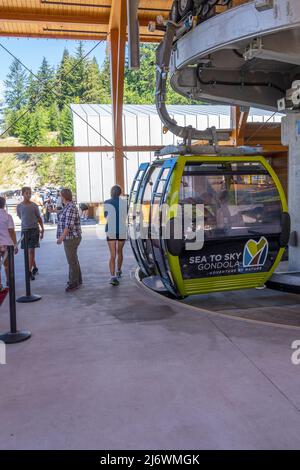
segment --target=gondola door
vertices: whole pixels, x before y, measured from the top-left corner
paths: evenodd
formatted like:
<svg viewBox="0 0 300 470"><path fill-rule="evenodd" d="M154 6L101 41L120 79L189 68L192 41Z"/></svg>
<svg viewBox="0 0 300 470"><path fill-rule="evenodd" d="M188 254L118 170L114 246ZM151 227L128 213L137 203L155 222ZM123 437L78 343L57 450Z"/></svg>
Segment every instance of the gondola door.
<svg viewBox="0 0 300 470"><path fill-rule="evenodd" d="M144 179L150 164L148 163L141 163L132 184L129 201L128 218L128 232L132 249L137 262L140 267L143 271L147 271L141 256L139 248L138 241L140 237L140 210L137 206L140 191L142 190L143 184Z"/></svg>
<svg viewBox="0 0 300 470"><path fill-rule="evenodd" d="M176 157L171 159L165 160L159 172L156 182L155 182L152 196L150 220L151 224L151 243L153 259L158 273L160 276L162 281L167 289L172 293L176 294L167 261L165 241L162 236L162 216L163 204L166 203L166 197L171 177L177 161Z"/></svg>

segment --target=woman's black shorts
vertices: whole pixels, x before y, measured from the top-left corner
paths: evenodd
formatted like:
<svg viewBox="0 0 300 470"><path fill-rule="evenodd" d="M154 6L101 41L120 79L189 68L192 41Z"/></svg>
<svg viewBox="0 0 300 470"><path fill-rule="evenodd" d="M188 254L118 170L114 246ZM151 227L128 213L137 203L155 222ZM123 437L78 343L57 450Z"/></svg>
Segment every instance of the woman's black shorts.
<svg viewBox="0 0 300 470"><path fill-rule="evenodd" d="M112 237L109 237L107 234L107 241L116 241L120 240L122 241L126 241L126 238L119 236L121 235L116 235Z"/></svg>

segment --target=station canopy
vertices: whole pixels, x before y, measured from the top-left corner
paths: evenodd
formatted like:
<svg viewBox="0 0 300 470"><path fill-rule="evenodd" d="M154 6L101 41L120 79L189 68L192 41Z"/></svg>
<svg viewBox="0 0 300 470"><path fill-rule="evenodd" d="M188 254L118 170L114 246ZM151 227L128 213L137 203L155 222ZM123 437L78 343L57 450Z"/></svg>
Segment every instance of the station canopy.
<svg viewBox="0 0 300 470"><path fill-rule="evenodd" d="M112 25L112 18L116 0L0 0L0 36L14 37L88 40L105 40ZM138 15L140 27L140 41L145 42L158 42L163 34L159 31L148 32L148 23L160 15L167 17L173 0L140 0L138 8Z"/></svg>

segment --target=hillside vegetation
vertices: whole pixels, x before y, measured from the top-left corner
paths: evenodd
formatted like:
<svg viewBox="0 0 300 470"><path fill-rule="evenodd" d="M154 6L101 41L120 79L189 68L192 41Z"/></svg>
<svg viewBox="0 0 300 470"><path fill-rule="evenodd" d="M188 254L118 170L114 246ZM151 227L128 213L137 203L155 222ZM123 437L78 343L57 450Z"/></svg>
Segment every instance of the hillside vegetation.
<svg viewBox="0 0 300 470"><path fill-rule="evenodd" d="M48 145L73 145L73 130L72 117L69 105L73 103L98 103L105 104L110 103L110 67L109 60L107 56L100 68L95 57L87 57L83 42L79 42L76 52L71 56L66 48L60 63L56 69L51 68L45 57L38 71L34 76L25 70L16 59L12 61L9 72L5 82L5 111L3 128L1 134L0 145L25 145L29 146ZM23 184L61 186L69 186L75 190L75 180L74 155L69 154L49 155L9 155L1 154L0 159L0 189L13 189ZM126 65L125 72L124 95L124 102L131 104L153 104L155 91L155 45L143 44L141 48L141 68L137 71L130 70ZM190 102L169 89L168 100L170 104L186 104Z"/></svg>

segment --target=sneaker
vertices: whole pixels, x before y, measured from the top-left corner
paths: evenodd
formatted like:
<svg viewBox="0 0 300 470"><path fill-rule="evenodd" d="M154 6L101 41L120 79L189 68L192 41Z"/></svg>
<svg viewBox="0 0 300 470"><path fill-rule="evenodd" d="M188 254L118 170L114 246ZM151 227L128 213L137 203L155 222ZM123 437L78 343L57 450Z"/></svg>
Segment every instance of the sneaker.
<svg viewBox="0 0 300 470"><path fill-rule="evenodd" d="M122 275L122 270L118 271L117 271L116 275L118 279L120 279Z"/></svg>
<svg viewBox="0 0 300 470"><path fill-rule="evenodd" d="M35 266L32 270L32 274L34 275L38 274L38 268L36 267Z"/></svg>
<svg viewBox="0 0 300 470"><path fill-rule="evenodd" d="M111 276L110 284L114 286L118 286L119 284L119 282L116 276L112 277Z"/></svg>
<svg viewBox="0 0 300 470"><path fill-rule="evenodd" d="M30 275L30 280L33 281L35 280L35 275L34 277L33 272L31 272Z"/></svg>
<svg viewBox="0 0 300 470"><path fill-rule="evenodd" d="M72 292L78 289L79 287L79 285L73 285L73 286L69 284L65 289L65 292Z"/></svg>

